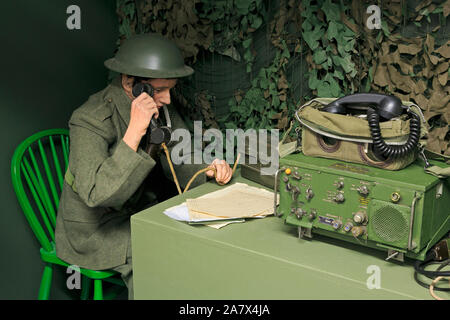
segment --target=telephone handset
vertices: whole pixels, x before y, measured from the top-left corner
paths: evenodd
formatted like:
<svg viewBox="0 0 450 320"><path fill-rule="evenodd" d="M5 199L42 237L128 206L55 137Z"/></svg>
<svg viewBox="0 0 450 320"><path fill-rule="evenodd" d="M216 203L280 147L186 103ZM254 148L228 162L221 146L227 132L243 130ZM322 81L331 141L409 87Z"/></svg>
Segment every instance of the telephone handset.
<svg viewBox="0 0 450 320"><path fill-rule="evenodd" d="M347 114L348 109L362 109L366 110L369 108L373 108L383 118L387 120L400 116L405 110L400 99L394 96L372 93L358 93L343 97L332 102L322 109L322 111L341 114Z"/></svg>
<svg viewBox="0 0 450 320"><path fill-rule="evenodd" d="M132 93L135 98L139 97L138 96L144 92L146 92L149 96L153 97L154 95L154 90L152 86L150 84L141 82L138 79L134 84L132 88Z"/></svg>
<svg viewBox="0 0 450 320"><path fill-rule="evenodd" d="M172 131L168 126L164 126L159 122L156 119L152 118L150 122L149 129L147 132L147 138L149 139L149 143L159 145L163 143L168 144L171 139L171 135ZM135 98L144 92L145 92L152 97L154 96L154 88L150 84L141 82L142 81L137 80L133 86L132 93Z"/></svg>
<svg viewBox="0 0 450 320"><path fill-rule="evenodd" d="M404 106L399 98L393 96L374 93L358 93L343 97L332 102L322 109L322 111L340 114L347 114L349 109L360 109L367 110L367 119L373 142L374 150L377 154L389 158L396 158L404 156L413 150L418 144L420 136L420 130L421 120L419 116L408 108ZM382 138L379 124L380 120L380 115L385 121L402 115L405 111L411 117L410 122L410 133L407 142L402 145L387 145Z"/></svg>

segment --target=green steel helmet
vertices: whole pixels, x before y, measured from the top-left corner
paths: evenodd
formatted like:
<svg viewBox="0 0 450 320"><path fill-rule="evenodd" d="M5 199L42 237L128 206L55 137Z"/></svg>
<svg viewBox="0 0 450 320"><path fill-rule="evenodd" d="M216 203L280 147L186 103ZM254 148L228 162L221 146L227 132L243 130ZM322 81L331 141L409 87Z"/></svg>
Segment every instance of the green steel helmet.
<svg viewBox="0 0 450 320"><path fill-rule="evenodd" d="M191 75L195 71L190 67L185 65L184 60L180 51L174 42L158 34L139 34L131 37L125 40L114 57L105 61L105 66L109 69L114 71L132 76L147 78L177 78Z"/></svg>

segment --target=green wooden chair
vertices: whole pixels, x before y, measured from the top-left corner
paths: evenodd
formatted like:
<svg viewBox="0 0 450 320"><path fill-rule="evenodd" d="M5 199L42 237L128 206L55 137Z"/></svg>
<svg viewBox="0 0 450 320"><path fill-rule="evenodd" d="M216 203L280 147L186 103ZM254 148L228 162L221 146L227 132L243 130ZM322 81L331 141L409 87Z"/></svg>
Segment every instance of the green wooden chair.
<svg viewBox="0 0 450 320"><path fill-rule="evenodd" d="M41 245L40 254L45 264L41 281L38 298L40 300L48 300L50 292L53 269L53 265L68 267L71 266L57 257L55 252L54 233L56 221L56 214L63 185L64 174L68 166L69 144L69 131L65 129L51 129L36 133L25 140L18 146L13 155L11 167L12 181L14 189L21 207L31 228ZM119 274L113 270L98 271L81 268L72 268L80 272L82 277L81 286L81 299L88 299L92 280L94 281L94 300L100 300L110 298L119 292L112 289L112 296L103 295L102 281L107 281L119 285L119 289L123 290L125 285L120 278L114 277Z"/></svg>

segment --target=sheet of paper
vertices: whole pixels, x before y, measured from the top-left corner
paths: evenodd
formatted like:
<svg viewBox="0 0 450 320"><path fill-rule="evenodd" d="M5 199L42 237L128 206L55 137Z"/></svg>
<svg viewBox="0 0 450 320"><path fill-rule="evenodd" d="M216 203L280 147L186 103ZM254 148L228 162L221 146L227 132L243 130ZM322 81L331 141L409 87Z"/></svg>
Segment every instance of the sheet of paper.
<svg viewBox="0 0 450 320"><path fill-rule="evenodd" d="M189 214L188 209L185 202L181 204L167 209L164 212L167 216L173 219L180 221L189 221Z"/></svg>
<svg viewBox="0 0 450 320"><path fill-rule="evenodd" d="M200 223L202 222L206 225L215 229L219 229L229 224L233 223L244 222L244 219L235 220L231 220L223 222L225 220L219 220L222 222L210 222L213 221L217 221L217 217L215 217L204 215L202 219L195 221L190 220L188 210L185 202L183 204L167 209L164 212L167 216L178 221L189 222L196 222Z"/></svg>
<svg viewBox="0 0 450 320"><path fill-rule="evenodd" d="M234 220L229 222L221 223L213 223L205 224L209 227L216 228L214 229L219 229L230 224L235 223L240 223L246 221L243 219L241 220Z"/></svg>
<svg viewBox="0 0 450 320"><path fill-rule="evenodd" d="M272 214L274 204L273 193L264 189L249 186L245 184L236 184L229 187L222 189L220 193L216 192L207 198L187 199L186 201L189 212L190 219L195 220L205 214L222 218L244 218Z"/></svg>
<svg viewBox="0 0 450 320"><path fill-rule="evenodd" d="M169 217L176 220L192 223L201 223L203 222L210 227L218 229L232 223L243 222L246 220L238 218L236 213L230 215L229 213L222 217L217 216L202 212L199 212L191 210L191 214L186 202L181 204L167 209L163 212ZM263 195L263 198L267 199L267 206L261 210L253 210L254 215L247 216L253 218L262 218L273 213L273 193L265 189L252 187L242 183L236 183L219 190L202 196L195 199L212 199L220 199L224 196L232 197L245 190L245 197L253 197ZM186 199L188 201L194 199ZM277 200L278 202L279 197L278 195ZM269 198L270 200L270 207L269 204Z"/></svg>

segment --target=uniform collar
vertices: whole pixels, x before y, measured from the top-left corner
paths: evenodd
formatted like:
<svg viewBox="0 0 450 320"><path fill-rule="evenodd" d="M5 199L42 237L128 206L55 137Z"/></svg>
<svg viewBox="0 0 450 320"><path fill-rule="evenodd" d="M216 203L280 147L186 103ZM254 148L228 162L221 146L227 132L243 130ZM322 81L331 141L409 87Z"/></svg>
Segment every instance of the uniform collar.
<svg viewBox="0 0 450 320"><path fill-rule="evenodd" d="M116 107L121 117L128 126L130 120L131 104L132 100L127 96L121 82L121 74L113 79L110 85L110 89L106 97L106 98L109 103L113 103Z"/></svg>

